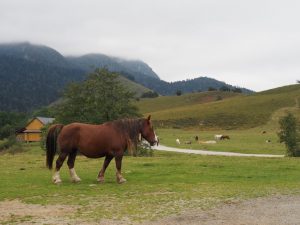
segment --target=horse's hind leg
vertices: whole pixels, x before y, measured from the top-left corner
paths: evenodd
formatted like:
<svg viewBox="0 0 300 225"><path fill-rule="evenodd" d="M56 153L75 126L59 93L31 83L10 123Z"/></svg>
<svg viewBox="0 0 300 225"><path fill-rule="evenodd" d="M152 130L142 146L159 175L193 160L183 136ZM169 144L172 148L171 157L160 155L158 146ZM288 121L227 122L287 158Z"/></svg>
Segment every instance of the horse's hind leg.
<svg viewBox="0 0 300 225"><path fill-rule="evenodd" d="M76 149L74 150L69 154L67 163L68 165L71 178L72 182L76 183L81 181L81 180L78 175L77 175L75 170L74 167L76 157L77 153L77 150Z"/></svg>
<svg viewBox="0 0 300 225"><path fill-rule="evenodd" d="M106 169L108 166L110 162L113 158L113 156L107 155L105 158L102 168L99 173L97 179L98 182L103 183L104 181L104 176Z"/></svg>
<svg viewBox="0 0 300 225"><path fill-rule="evenodd" d="M116 156L115 159L117 172L116 173L117 182L120 184L125 182L128 181L124 178L123 177L121 173L121 168L122 160L123 156Z"/></svg>
<svg viewBox="0 0 300 225"><path fill-rule="evenodd" d="M58 184L62 182L62 180L61 180L59 172L61 167L62 166L64 161L68 154L64 152L61 152L57 160L56 161L56 168L55 173L52 178L53 182L56 184Z"/></svg>

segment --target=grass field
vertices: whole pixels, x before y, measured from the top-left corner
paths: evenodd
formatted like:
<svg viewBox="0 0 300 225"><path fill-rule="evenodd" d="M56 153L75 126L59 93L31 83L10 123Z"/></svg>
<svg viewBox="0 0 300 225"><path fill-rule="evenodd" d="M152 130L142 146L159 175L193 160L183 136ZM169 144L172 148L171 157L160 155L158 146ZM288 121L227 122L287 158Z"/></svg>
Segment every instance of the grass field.
<svg viewBox="0 0 300 225"><path fill-rule="evenodd" d="M248 96L242 95L237 95L226 98L220 101L204 101L203 99L214 98L216 93L205 92L205 93L190 94L181 96L171 96L161 97L157 99L143 100L136 104L144 115L151 114L156 126L162 128L175 128L218 129L247 129L267 124L273 114L277 111L283 108L291 108L295 107L299 108L300 85L297 84L254 94ZM198 103L196 99L201 99Z"/></svg>
<svg viewBox="0 0 300 225"><path fill-rule="evenodd" d="M123 161L123 174L128 182L119 186L115 180L115 166L113 161L106 172L106 181L103 185L96 182L96 177L104 159L88 159L79 155L76 161L76 169L83 182L76 184L71 184L66 163L62 169L63 184L56 186L51 181L52 174L45 166L45 153L40 149L39 145L25 144L25 152L13 154L5 153L0 153L0 201L17 199L25 203L48 205L74 206L74 212L70 213L69 218L79 218L83 221L99 221L105 219L132 221L154 220L169 215L197 209L206 209L227 202L277 194L300 194L300 163L298 158L250 158L206 156L159 152L154 152L154 157L125 157ZM293 85L248 96L230 93L221 93L223 100L219 100L219 92L196 93L182 96L160 97L155 99L141 100L138 105L144 115L151 114L156 126L156 130L162 144L184 148L247 153L276 154L285 154L285 146L277 141L278 121L288 111L293 113L300 118L299 102L300 90L299 85ZM215 144L207 144L194 142L194 136L198 136L200 141L206 141L213 140L215 134L230 135L230 140L219 141ZM24 218L13 216L5 220L0 220L0 224L12 224L24 221L30 221L31 217ZM182 143L186 141L192 141L191 145L182 144L178 146L175 141L178 137ZM265 142L271 140L270 144Z"/></svg>
<svg viewBox="0 0 300 225"><path fill-rule="evenodd" d="M216 151L234 152L250 154L275 154L284 155L286 151L284 144L279 142L276 132L268 130L266 134L262 134L263 129L257 128L252 129L244 130L220 130L214 131L208 130L208 131L189 129L181 130L183 129L159 129L156 131L158 136L160 137L160 143L164 145L173 147L191 149L209 150ZM217 140L215 144L207 144L202 142L214 140L214 134L219 134L228 135L230 138L230 140ZM182 144L179 145L174 141L178 138ZM199 141L198 142L194 140L195 135L199 137ZM186 141L191 141L193 144L185 144ZM265 142L269 140L272 142Z"/></svg>
<svg viewBox="0 0 300 225"><path fill-rule="evenodd" d="M97 184L96 177L103 160L88 159L80 155L76 162L77 172L82 179L80 184L72 184L69 180L67 166L63 165L62 172L63 184L58 186L51 184L51 172L45 168L45 156L38 146L28 146L28 152L14 154L1 154L0 159L0 200L10 199L18 199L26 203L48 205L56 204L77 206L76 212L70 214L70 218L78 217L86 221L106 218L119 220L125 218L131 221L150 220L192 209L203 209L212 207L220 203L237 199L245 199L276 194L298 194L300 183L300 164L299 159L293 158L270 159L202 156L183 154L176 154L156 152L154 157L125 157L123 161L123 173L129 182L119 186L115 181L115 168L113 163L109 166L106 176L106 184ZM0 219L0 223L9 222Z"/></svg>

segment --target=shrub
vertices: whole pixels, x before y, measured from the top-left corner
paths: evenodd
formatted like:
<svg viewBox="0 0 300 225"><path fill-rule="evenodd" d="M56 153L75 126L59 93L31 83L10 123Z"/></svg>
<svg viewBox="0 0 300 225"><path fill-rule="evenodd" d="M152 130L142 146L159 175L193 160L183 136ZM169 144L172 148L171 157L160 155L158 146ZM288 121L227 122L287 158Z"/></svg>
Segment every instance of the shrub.
<svg viewBox="0 0 300 225"><path fill-rule="evenodd" d="M140 142L137 147L133 152L132 156L136 157L143 156L149 157L153 156L153 149L151 149L150 145L148 143L144 142ZM124 154L125 155L130 155L127 149Z"/></svg>
<svg viewBox="0 0 300 225"><path fill-rule="evenodd" d="M157 92L151 91L150 91L143 93L141 96L141 98L155 98L159 96Z"/></svg>
<svg viewBox="0 0 300 225"><path fill-rule="evenodd" d="M177 90L176 93L177 96L181 96L182 95L182 91L181 90Z"/></svg>
<svg viewBox="0 0 300 225"><path fill-rule="evenodd" d="M279 120L280 126L280 131L278 134L281 143L284 142L286 146L287 150L287 156L295 157L299 157L300 155L300 145L299 140L300 142L299 133L299 129L297 126L297 121L295 117L290 113L289 113L284 117L283 117Z"/></svg>
<svg viewBox="0 0 300 225"><path fill-rule="evenodd" d="M48 130L51 125L52 124L49 124L45 125L45 126L41 128L41 135L40 146L42 150L46 151L46 141Z"/></svg>
<svg viewBox="0 0 300 225"><path fill-rule="evenodd" d="M14 154L18 152L22 152L24 150L21 143L19 142L17 142L16 138L13 134L12 136L10 136L6 139L3 140L0 144L0 152L3 151L8 152Z"/></svg>

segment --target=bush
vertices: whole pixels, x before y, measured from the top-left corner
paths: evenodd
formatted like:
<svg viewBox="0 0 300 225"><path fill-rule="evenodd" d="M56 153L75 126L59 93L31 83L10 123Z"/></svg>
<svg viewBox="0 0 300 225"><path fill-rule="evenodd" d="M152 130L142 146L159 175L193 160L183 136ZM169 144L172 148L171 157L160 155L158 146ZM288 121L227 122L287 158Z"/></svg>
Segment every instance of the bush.
<svg viewBox="0 0 300 225"><path fill-rule="evenodd" d="M143 93L141 96L141 98L155 98L159 96L157 92L151 91L150 91Z"/></svg>
<svg viewBox="0 0 300 225"><path fill-rule="evenodd" d="M41 128L41 135L40 146L42 150L46 151L46 140L48 132L48 130L51 125L52 124L48 124L44 126Z"/></svg>
<svg viewBox="0 0 300 225"><path fill-rule="evenodd" d="M181 90L177 90L176 93L177 96L181 96L182 95L182 91Z"/></svg>
<svg viewBox="0 0 300 225"><path fill-rule="evenodd" d="M281 118L279 122L280 124L280 131L278 134L281 143L284 142L286 146L287 150L287 156L295 157L299 157L300 155L300 148L299 127L297 127L297 121L295 117L290 113L288 113L285 117Z"/></svg>
<svg viewBox="0 0 300 225"><path fill-rule="evenodd" d="M151 149L150 145L148 143L144 142L140 142L135 150L133 151L132 156L137 157L141 156L152 157L153 155L153 149ZM125 155L132 155L130 154L129 154L128 150L126 150L124 154Z"/></svg>
<svg viewBox="0 0 300 225"><path fill-rule="evenodd" d="M9 153L14 154L18 152L22 152L24 150L21 143L19 142L17 142L16 137L12 135L13 136L9 136L6 140L5 138L1 143L0 141L0 152L4 151Z"/></svg>

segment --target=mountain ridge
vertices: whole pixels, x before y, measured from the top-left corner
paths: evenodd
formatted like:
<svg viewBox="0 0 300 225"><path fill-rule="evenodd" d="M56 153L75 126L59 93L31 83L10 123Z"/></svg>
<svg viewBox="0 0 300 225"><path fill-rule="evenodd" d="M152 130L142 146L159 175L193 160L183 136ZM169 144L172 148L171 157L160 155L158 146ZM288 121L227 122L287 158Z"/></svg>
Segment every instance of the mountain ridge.
<svg viewBox="0 0 300 225"><path fill-rule="evenodd" d="M204 78L202 77L189 80L173 82L168 82L161 80L151 67L141 60L130 60L109 56L99 53L87 54L80 56L64 56L56 50L48 46L32 44L28 42L21 42L16 43L0 44L0 98L2 99L0 103L0 111L19 111L26 112L49 104L59 98L63 89L71 82L79 82L85 79L86 75L99 67L105 67L111 71L120 73L123 77L131 82L134 82L145 87L145 91L150 89L161 95L174 95L178 89L183 93L199 91L206 91L209 87L218 88L225 86L229 88L235 87L211 78ZM144 89L139 86L139 96ZM251 90L243 89L244 93Z"/></svg>

